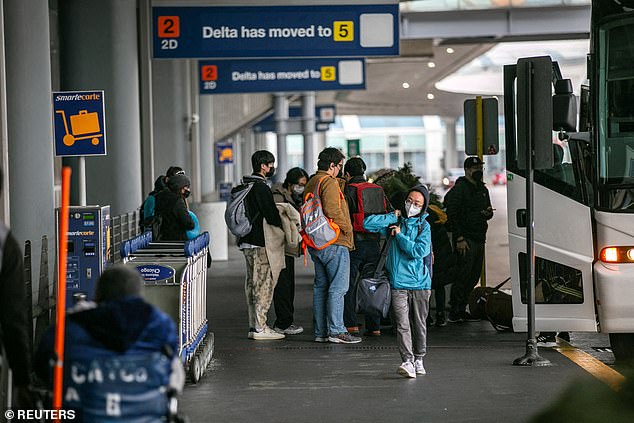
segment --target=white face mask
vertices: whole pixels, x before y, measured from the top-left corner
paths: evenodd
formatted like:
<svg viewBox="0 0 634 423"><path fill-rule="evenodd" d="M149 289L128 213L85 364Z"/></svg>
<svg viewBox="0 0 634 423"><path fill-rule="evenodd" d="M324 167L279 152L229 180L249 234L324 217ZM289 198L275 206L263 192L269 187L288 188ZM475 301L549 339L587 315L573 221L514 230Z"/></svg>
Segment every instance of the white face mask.
<svg viewBox="0 0 634 423"><path fill-rule="evenodd" d="M305 186L297 185L296 184L293 188L293 192L299 195L303 194L305 190Z"/></svg>
<svg viewBox="0 0 634 423"><path fill-rule="evenodd" d="M405 203L405 208L407 215L407 217L412 217L418 215L422 210L422 208L414 205L411 202L407 201Z"/></svg>

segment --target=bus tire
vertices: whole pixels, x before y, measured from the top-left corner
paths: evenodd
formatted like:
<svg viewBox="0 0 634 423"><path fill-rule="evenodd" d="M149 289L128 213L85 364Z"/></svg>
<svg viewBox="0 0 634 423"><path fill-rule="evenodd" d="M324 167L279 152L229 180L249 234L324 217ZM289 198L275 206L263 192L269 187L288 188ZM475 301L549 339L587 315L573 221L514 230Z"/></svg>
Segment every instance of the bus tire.
<svg viewBox="0 0 634 423"><path fill-rule="evenodd" d="M610 333L609 336L611 347L614 355L617 362L630 362L634 361L634 333Z"/></svg>

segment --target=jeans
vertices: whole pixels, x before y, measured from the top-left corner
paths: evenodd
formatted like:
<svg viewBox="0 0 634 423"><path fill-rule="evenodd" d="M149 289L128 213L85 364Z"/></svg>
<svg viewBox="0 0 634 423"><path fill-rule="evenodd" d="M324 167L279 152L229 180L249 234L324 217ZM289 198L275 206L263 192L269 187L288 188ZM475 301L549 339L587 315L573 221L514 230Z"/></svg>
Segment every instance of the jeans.
<svg viewBox="0 0 634 423"><path fill-rule="evenodd" d="M380 246L379 241L365 240L363 241L355 241L355 245L356 249L350 252L350 282L348 291L344 298L344 323L346 327L350 327L357 326L356 303L356 292L357 278L359 273L367 263L376 266L380 258ZM374 331L380 329L380 315L374 315L365 313L365 327L367 331Z"/></svg>
<svg viewBox="0 0 634 423"><path fill-rule="evenodd" d="M454 313L460 313L464 312L471 292L480 278L484 257L485 247L485 243L466 239L470 249L463 255L458 254L458 277L452 286L450 295L451 311Z"/></svg>
<svg viewBox="0 0 634 423"><path fill-rule="evenodd" d="M350 268L350 261L348 248L343 246L333 244L321 250L308 248L315 267L314 296L313 306L314 310L314 332L316 337L323 337L332 336L347 332L343 322L344 295L348 291Z"/></svg>

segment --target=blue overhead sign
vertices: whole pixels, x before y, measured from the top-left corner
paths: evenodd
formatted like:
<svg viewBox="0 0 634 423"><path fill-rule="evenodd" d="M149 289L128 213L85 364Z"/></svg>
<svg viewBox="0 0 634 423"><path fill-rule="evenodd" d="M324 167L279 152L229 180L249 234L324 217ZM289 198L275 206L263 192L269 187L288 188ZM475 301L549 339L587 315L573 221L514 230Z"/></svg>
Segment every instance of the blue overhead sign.
<svg viewBox="0 0 634 423"><path fill-rule="evenodd" d="M106 155L106 138L104 96L104 91L52 92L55 148L56 157L71 156L83 156Z"/></svg>
<svg viewBox="0 0 634 423"><path fill-rule="evenodd" d="M153 58L214 58L323 57L399 56L399 9L398 4L366 5L291 6L179 7L153 7Z"/></svg>
<svg viewBox="0 0 634 423"><path fill-rule="evenodd" d="M315 130L319 132L324 132L329 129L329 125L335 122L335 118L336 112L335 105L324 105L315 107ZM303 132L302 121L302 111L301 107L293 106L289 108L289 119L287 123L287 134L300 134ZM253 131L257 133L271 132L275 132L276 128L275 118L274 114L269 114L252 126Z"/></svg>
<svg viewBox="0 0 634 423"><path fill-rule="evenodd" d="M326 59L282 59L260 60L227 60L199 61L200 89L200 94L214 94L295 91L341 90L365 89L365 62L363 58L353 59Z"/></svg>

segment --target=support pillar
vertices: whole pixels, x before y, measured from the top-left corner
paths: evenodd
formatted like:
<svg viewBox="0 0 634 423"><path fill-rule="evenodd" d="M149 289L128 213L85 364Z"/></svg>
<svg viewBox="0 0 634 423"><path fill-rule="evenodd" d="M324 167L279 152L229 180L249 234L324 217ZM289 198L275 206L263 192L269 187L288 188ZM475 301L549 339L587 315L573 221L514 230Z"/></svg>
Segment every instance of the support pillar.
<svg viewBox="0 0 634 423"><path fill-rule="evenodd" d="M457 148L457 143L456 128L457 118L445 118L444 121L446 129L446 141L444 161L445 165L445 171L451 168L461 167L461 164L457 163L458 159Z"/></svg>
<svg viewBox="0 0 634 423"><path fill-rule="evenodd" d="M142 201L141 182L141 159L139 77L137 15L136 2L125 2L113 0L67 0L59 2L61 86L63 90L91 90L104 89L105 95L107 146L107 156L86 157L87 203L97 205L110 204L113 215L129 212L138 208ZM32 29L35 25L29 21L26 26Z"/></svg>
<svg viewBox="0 0 634 423"><path fill-rule="evenodd" d="M315 152L315 128L316 124L315 109L315 92L307 92L302 97L302 127L304 140L303 167L309 175L315 172L317 160Z"/></svg>
<svg viewBox="0 0 634 423"><path fill-rule="evenodd" d="M199 101L200 123L200 152L199 157L201 194L203 202L212 200L216 190L215 165L214 130L213 107L214 107L213 96L209 95L201 95ZM234 156L234 160L238 159Z"/></svg>
<svg viewBox="0 0 634 423"><path fill-rule="evenodd" d="M6 60L6 99L9 106L6 111L6 121L8 144L8 169L2 169L5 174L4 192L9 194L11 231L23 249L25 240L32 240L32 258L34 265L39 267L42 235L48 236L49 260L54 260L55 226L54 208L55 202L54 194L52 113L50 95L52 89L49 28L49 6L47 0L22 1L12 0L2 2L4 9L4 28ZM55 266L49 266L49 277L53 274ZM35 277L34 290L38 283Z"/></svg>
<svg viewBox="0 0 634 423"><path fill-rule="evenodd" d="M277 93L275 96L275 101L274 106L276 127L277 143L276 172L276 180L283 180L288 170L287 142L289 111L289 103L288 99L284 93Z"/></svg>

